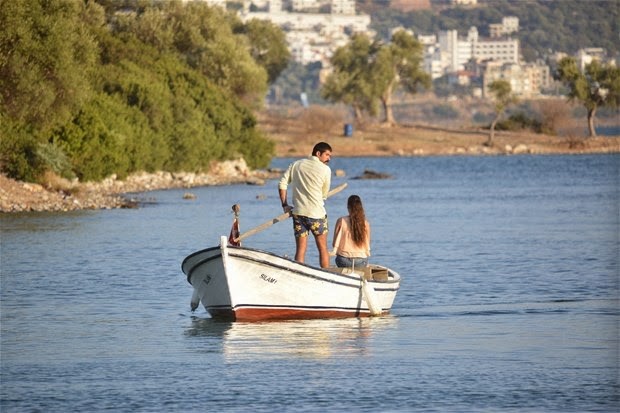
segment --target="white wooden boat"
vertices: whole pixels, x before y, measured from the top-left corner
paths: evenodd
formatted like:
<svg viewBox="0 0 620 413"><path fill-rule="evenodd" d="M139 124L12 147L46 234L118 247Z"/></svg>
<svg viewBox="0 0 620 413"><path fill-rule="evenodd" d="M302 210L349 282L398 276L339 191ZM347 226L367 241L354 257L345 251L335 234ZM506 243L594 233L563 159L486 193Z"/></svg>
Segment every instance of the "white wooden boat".
<svg viewBox="0 0 620 413"><path fill-rule="evenodd" d="M219 246L198 251L186 257L182 264L182 269L194 291L191 305L193 311L201 303L212 317L241 321L280 319L300 319L362 317L389 313L400 285L400 275L394 271L385 267L374 265L358 270L335 268L323 269L296 262L269 252L244 247L228 245L228 239L222 236Z"/></svg>

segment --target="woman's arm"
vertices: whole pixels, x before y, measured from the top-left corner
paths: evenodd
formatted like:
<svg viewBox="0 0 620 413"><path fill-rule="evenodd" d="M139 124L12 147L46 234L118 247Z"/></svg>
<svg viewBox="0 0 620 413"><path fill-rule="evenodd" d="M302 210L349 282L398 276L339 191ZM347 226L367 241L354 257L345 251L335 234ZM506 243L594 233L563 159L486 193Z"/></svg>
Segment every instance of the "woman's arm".
<svg viewBox="0 0 620 413"><path fill-rule="evenodd" d="M332 247L337 248L337 240L338 240L342 225L341 223L342 221L342 217L337 219L335 226L332 244Z"/></svg>

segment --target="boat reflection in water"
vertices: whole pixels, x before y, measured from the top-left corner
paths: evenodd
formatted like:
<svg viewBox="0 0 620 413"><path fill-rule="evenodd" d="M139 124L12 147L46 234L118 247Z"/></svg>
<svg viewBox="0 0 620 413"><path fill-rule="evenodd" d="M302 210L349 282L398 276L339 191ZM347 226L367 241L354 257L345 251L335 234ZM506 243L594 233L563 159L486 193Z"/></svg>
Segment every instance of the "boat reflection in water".
<svg viewBox="0 0 620 413"><path fill-rule="evenodd" d="M298 357L317 358L327 358L334 356L364 355L369 349L368 342L388 329L396 328L398 321L397 317L390 315L378 318L358 318L295 320L256 322L224 322L209 318L193 318L191 327L185 332L188 337L198 337L221 338L222 352L226 358L231 360Z"/></svg>

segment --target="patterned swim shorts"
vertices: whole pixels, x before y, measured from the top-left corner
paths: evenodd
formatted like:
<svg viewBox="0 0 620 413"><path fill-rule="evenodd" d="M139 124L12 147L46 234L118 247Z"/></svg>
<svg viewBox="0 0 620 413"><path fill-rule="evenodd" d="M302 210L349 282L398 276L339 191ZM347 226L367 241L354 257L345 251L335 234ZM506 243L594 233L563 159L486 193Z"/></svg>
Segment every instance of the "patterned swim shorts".
<svg viewBox="0 0 620 413"><path fill-rule="evenodd" d="M294 234L296 238L308 236L308 233L311 232L316 236L328 233L328 224L327 217L318 219L297 215L293 215Z"/></svg>

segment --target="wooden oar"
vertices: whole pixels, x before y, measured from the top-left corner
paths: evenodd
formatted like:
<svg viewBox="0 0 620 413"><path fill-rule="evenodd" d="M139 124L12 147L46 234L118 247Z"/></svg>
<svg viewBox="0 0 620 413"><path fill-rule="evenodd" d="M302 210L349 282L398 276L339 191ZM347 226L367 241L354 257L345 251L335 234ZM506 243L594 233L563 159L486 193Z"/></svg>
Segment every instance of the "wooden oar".
<svg viewBox="0 0 620 413"><path fill-rule="evenodd" d="M249 230L238 236L234 241L239 242L248 237L262 231L275 224L282 221L287 219L292 216L292 212L288 211L254 228ZM348 184L346 182L333 189L328 193L327 198L328 198L340 192L345 189Z"/></svg>

